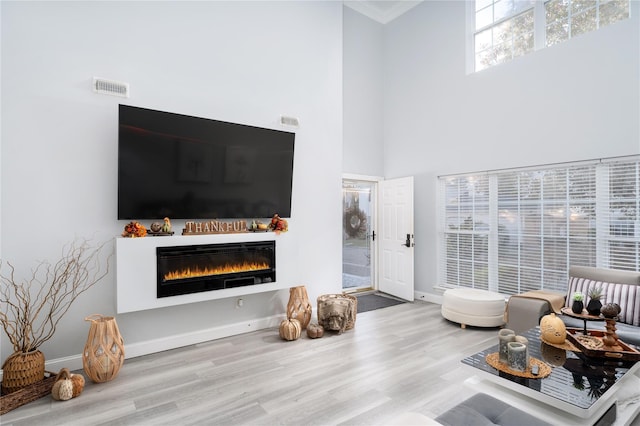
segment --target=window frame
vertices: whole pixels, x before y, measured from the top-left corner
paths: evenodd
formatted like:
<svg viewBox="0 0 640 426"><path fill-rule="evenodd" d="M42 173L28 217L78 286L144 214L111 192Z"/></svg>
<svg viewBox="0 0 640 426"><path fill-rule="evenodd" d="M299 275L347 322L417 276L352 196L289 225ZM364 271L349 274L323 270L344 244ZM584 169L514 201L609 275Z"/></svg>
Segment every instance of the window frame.
<svg viewBox="0 0 640 426"><path fill-rule="evenodd" d="M595 0L595 5L591 8L595 9L596 16L595 29L578 34L572 36L571 23L574 15L570 10L567 22L569 26L567 38L547 46L547 33L546 4L554 0L535 0L534 4L530 6L512 13L480 28L476 29L476 22L475 24L476 13L475 6L477 1L472 1L466 2L466 26L467 30L466 43L466 70L467 74L478 72L488 69L501 64L507 63L518 57L571 40L571 39L580 35L598 30L602 28L600 16L600 11L603 4L609 3L610 0ZM488 29L495 27L524 13L533 9L533 20L534 24L533 33L533 49L521 55L514 55L508 60L491 64L481 69L477 69L476 62L476 35ZM636 11L637 3L630 0L623 0L627 2L628 14L626 18L610 23L604 26L630 19ZM496 0L491 0L492 8ZM579 13L586 13L583 10ZM569 0L573 2L577 0Z"/></svg>
<svg viewBox="0 0 640 426"><path fill-rule="evenodd" d="M565 290L572 259L580 259L580 265L640 271L640 156L628 156L591 161L453 175L438 176L438 282L440 287L474 287L509 294L515 294L535 289ZM501 177L508 179L530 173L546 173L553 178L564 175L564 184L547 184L546 189L563 189L561 196L555 191L551 198L543 196L544 184L540 188L540 199L524 200L520 196L521 182L517 183L518 198L501 203L498 182ZM540 207L540 230L538 234L525 233L519 228L517 233L508 233L500 230L500 213L510 203ZM483 209L483 219L489 227L488 232L475 227L481 221L470 194L465 195L467 202L462 197L462 181L486 179L488 207ZM485 235L488 245L486 255L486 280L475 280L475 251L468 260L459 254L475 250L473 246L460 248L461 235L473 243L477 235ZM500 257L500 239L506 236L516 236L516 248L511 248L510 256L516 249L518 258L516 263L517 283L500 284L500 276L509 265ZM522 238L541 238L540 246L531 248L540 250L539 268L530 268L533 274L539 276L539 281L534 277L528 282L520 283L524 270L530 267L521 261ZM567 246L559 251L566 258L558 262L554 256L554 245L544 256L544 240ZM564 217L555 224L545 206L557 206L564 210ZM633 216L625 216L619 224L616 218L625 206L634 212ZM458 214L457 219L449 220L452 206L458 206L458 213L463 210L468 216ZM548 226L559 226L559 235L553 230L549 233L544 231L545 215ZM516 225L529 218L518 211ZM613 173L621 180L618 184L609 182ZM615 246L633 246L616 253ZM448 273L455 270L455 280L447 280ZM457 240L458 246L454 250L447 244ZM466 274L460 274L461 265L467 265ZM459 229L449 227L453 222ZM622 206L616 211L612 205ZM577 216L582 222L573 222ZM464 230L460 229L463 223L467 224ZM457 188L457 197L452 191ZM452 253L458 256L454 259Z"/></svg>

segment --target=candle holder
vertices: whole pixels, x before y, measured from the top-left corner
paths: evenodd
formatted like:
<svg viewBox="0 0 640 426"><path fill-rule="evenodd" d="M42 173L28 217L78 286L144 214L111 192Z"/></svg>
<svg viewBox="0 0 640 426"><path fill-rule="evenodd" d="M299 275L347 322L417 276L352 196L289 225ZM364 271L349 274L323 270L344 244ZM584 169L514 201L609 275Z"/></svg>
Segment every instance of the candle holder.
<svg viewBox="0 0 640 426"><path fill-rule="evenodd" d="M508 363L508 343L515 341L515 332L510 329L501 329L498 334L499 342L499 362L504 363Z"/></svg>
<svg viewBox="0 0 640 426"><path fill-rule="evenodd" d="M515 341L516 342L521 343L526 346L525 347L525 356L526 354L525 361L525 370L529 367L530 361L529 351L528 346L529 343L527 338L523 336L517 335L516 334Z"/></svg>
<svg viewBox="0 0 640 426"><path fill-rule="evenodd" d="M527 347L523 343L515 342L508 342L508 359L509 367L514 370L519 371L526 371L527 367Z"/></svg>

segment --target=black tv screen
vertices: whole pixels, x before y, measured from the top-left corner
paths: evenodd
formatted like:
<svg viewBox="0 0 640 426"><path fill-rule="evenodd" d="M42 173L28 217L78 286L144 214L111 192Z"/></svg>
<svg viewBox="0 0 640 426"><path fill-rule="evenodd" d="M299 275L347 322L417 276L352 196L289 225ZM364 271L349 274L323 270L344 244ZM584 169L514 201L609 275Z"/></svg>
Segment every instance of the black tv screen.
<svg viewBox="0 0 640 426"><path fill-rule="evenodd" d="M277 214L284 218L290 217L295 133L123 105L119 105L118 198L118 219L136 220L169 218L180 219L267 218Z"/></svg>

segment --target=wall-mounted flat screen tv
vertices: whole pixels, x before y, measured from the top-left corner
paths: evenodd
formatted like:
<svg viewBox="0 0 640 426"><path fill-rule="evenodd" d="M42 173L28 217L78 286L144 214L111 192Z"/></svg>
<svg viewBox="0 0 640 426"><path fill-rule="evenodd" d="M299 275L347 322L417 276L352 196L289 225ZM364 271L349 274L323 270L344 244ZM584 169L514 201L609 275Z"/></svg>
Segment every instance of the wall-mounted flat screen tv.
<svg viewBox="0 0 640 426"><path fill-rule="evenodd" d="M180 219L267 218L277 214L284 218L290 217L295 133L123 105L119 105L118 198L118 219L136 220L169 218Z"/></svg>

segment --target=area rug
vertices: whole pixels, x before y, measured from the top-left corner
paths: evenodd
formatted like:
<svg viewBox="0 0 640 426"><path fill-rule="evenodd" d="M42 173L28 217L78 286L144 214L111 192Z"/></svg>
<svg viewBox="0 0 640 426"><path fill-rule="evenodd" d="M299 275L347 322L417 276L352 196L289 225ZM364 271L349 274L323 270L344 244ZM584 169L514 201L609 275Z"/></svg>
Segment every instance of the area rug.
<svg viewBox="0 0 640 426"><path fill-rule="evenodd" d="M403 303L405 303L404 301L387 296L382 295L378 293L367 293L369 294L357 295L357 313L360 313L387 307L392 306Z"/></svg>

